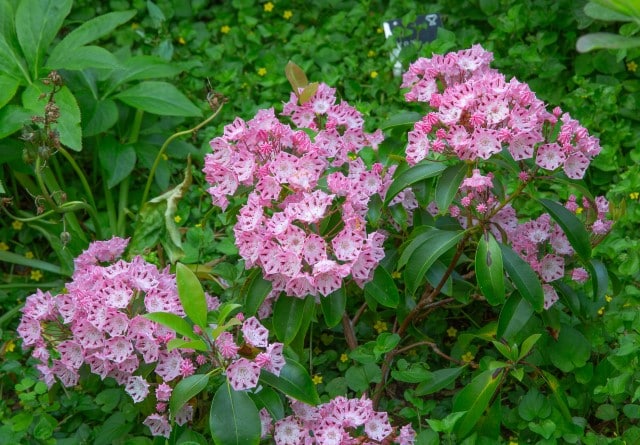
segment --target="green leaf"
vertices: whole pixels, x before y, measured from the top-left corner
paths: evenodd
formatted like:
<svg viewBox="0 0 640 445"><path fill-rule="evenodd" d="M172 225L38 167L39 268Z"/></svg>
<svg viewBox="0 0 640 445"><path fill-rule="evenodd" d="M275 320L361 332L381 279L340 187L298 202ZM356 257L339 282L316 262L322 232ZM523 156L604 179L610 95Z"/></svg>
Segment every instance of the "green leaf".
<svg viewBox="0 0 640 445"><path fill-rule="evenodd" d="M583 7L584 12L587 16L597 20L606 21L630 21L634 19L631 16L623 12L622 10L618 12L615 9L606 7L605 4L611 4L611 2L605 0L603 6L595 2L589 2Z"/></svg>
<svg viewBox="0 0 640 445"><path fill-rule="evenodd" d="M244 313L249 316L255 315L272 288L272 283L264 279L259 269L254 269L251 273L248 279L248 284L245 293Z"/></svg>
<svg viewBox="0 0 640 445"><path fill-rule="evenodd" d="M109 445L116 441L119 439L126 437L127 433L134 427L133 423L128 419L125 416L122 412L116 412L104 421L101 427L96 430L95 435L94 445Z"/></svg>
<svg viewBox="0 0 640 445"><path fill-rule="evenodd" d="M580 37L576 43L576 50L583 53L598 49L631 49L640 47L640 37L635 37L623 36L618 34L608 33L591 33Z"/></svg>
<svg viewBox="0 0 640 445"><path fill-rule="evenodd" d="M401 369L395 369L391 371L391 374L394 379L398 381L417 384L417 383L421 383L432 379L432 373L427 369L427 365L424 363L411 363L408 368L400 370Z"/></svg>
<svg viewBox="0 0 640 445"><path fill-rule="evenodd" d="M25 82L31 82L31 77L23 59L20 54L15 34L13 6L11 2L5 1L0 1L0 72Z"/></svg>
<svg viewBox="0 0 640 445"><path fill-rule="evenodd" d="M249 393L258 408L265 408L274 420L282 419L285 415L283 403L279 394L271 387L262 386L257 392Z"/></svg>
<svg viewBox="0 0 640 445"><path fill-rule="evenodd" d="M208 384L209 380L208 374L195 374L182 379L178 383L173 389L170 398L169 406L171 413L176 413L190 400L206 388Z"/></svg>
<svg viewBox="0 0 640 445"><path fill-rule="evenodd" d="M380 125L380 129L384 130L395 127L404 126L412 126L423 117L423 114L416 112L402 112L393 115Z"/></svg>
<svg viewBox="0 0 640 445"><path fill-rule="evenodd" d="M259 381L297 400L314 406L319 404L320 400L315 387L311 378L305 367L294 361L288 358L285 358L286 363L278 376L262 369Z"/></svg>
<svg viewBox="0 0 640 445"><path fill-rule="evenodd" d="M84 138L94 136L107 131L113 127L117 122L119 117L117 105L113 100L109 99L97 100L89 94L82 95L80 92L77 96L82 115L82 130Z"/></svg>
<svg viewBox="0 0 640 445"><path fill-rule="evenodd" d="M176 279L179 298L186 314L192 321L203 329L207 328L207 315L208 309L204 291L200 282L194 272L187 266L181 263L176 263Z"/></svg>
<svg viewBox="0 0 640 445"><path fill-rule="evenodd" d="M404 242L400 249L402 252L398 261L397 267L401 268L406 265L410 258L417 248L427 242L437 234L440 230L430 226L419 226L414 228L411 234L405 243Z"/></svg>
<svg viewBox="0 0 640 445"><path fill-rule="evenodd" d="M473 429L473 428L483 414L497 390L501 381L504 370L503 368L492 370L486 370L474 377L470 383L454 396L452 412L466 411L461 421L456 424L455 431L459 438L466 437Z"/></svg>
<svg viewBox="0 0 640 445"><path fill-rule="evenodd" d="M591 344L581 332L567 325L563 325L560 330L557 341L553 343L553 347L549 348L548 352L550 361L558 368L562 371L566 373L573 371L574 369L583 367L587 362L591 355Z"/></svg>
<svg viewBox="0 0 640 445"><path fill-rule="evenodd" d="M192 325L187 321L176 314L163 312L154 312L145 314L144 317L150 320L158 323L171 329L182 336L187 337L193 340L197 340L198 336L193 331Z"/></svg>
<svg viewBox="0 0 640 445"><path fill-rule="evenodd" d="M5 263L9 263L16 264L53 273L55 274L64 275L64 274L60 266L36 259L30 259L16 253L7 251L0 251L0 262Z"/></svg>
<svg viewBox="0 0 640 445"><path fill-rule="evenodd" d="M112 89L127 82L137 80L143 80L168 77L174 77L183 70L175 63L171 64L157 56L140 55L131 57L122 63L122 69L116 70L112 73L110 85Z"/></svg>
<svg viewBox="0 0 640 445"><path fill-rule="evenodd" d="M46 64L46 70L53 70L65 69L69 70L82 70L87 68L106 69L113 69L119 67L120 64L116 57L109 51L99 46L84 46L74 49L62 54L57 58L50 57Z"/></svg>
<svg viewBox="0 0 640 445"><path fill-rule="evenodd" d="M331 328L337 325L341 322L346 306L346 290L344 285L338 289L325 297L320 297L320 302L322 311L326 325Z"/></svg>
<svg viewBox="0 0 640 445"><path fill-rule="evenodd" d="M535 344L540 339L541 335L542 334L533 334L523 341L521 351L518 357L518 361L521 360L527 356Z"/></svg>
<svg viewBox="0 0 640 445"><path fill-rule="evenodd" d="M107 179L107 185L110 190L131 174L135 166L136 160L136 154L132 145L126 144L122 144L113 137L105 137L99 147L99 152L98 152L100 164Z"/></svg>
<svg viewBox="0 0 640 445"><path fill-rule="evenodd" d="M381 265L376 268L372 281L371 279L364 287L364 292L380 304L386 307L395 308L399 305L400 298L398 290L394 280L387 270Z"/></svg>
<svg viewBox="0 0 640 445"><path fill-rule="evenodd" d="M155 81L144 81L115 95L114 98L118 99L131 107L137 108L149 113L154 114L170 116L182 116L189 117L202 115L201 110L197 107L173 85L165 82Z"/></svg>
<svg viewBox="0 0 640 445"><path fill-rule="evenodd" d="M554 375L544 370L541 370L543 379L546 381L547 385L552 392L557 406L562 414L565 420L571 425L573 419L569 410L565 394L565 390L561 387L559 382Z"/></svg>
<svg viewBox="0 0 640 445"><path fill-rule="evenodd" d="M359 392L367 391L370 387L372 383L378 383L382 381L382 372L380 367L374 363L368 363L361 365L355 365L348 368L345 374L345 377L347 384L351 390Z"/></svg>
<svg viewBox="0 0 640 445"><path fill-rule="evenodd" d="M236 391L232 389L229 383L225 382L217 390L212 401L209 420L211 434L216 445L259 445L261 433L261 424L258 410L246 391Z"/></svg>
<svg viewBox="0 0 640 445"><path fill-rule="evenodd" d="M539 312L543 309L544 301L544 293L539 278L528 263L524 261L521 257L508 246L500 243L501 252L502 250L503 265L515 287L523 298L529 302L535 311Z"/></svg>
<svg viewBox="0 0 640 445"><path fill-rule="evenodd" d="M500 313L496 334L497 338L504 338L510 343L514 338L528 322L535 312L530 303L518 294L512 294L506 301Z"/></svg>
<svg viewBox="0 0 640 445"><path fill-rule="evenodd" d="M440 231L428 241L423 243L415 250L411 256L404 273L405 281L408 291L412 296L423 282L423 279L428 269L434 264L436 260L450 249L456 246L465 233L463 232Z"/></svg>
<svg viewBox="0 0 640 445"><path fill-rule="evenodd" d="M442 174L438 181L435 192L436 196L436 203L439 210L440 214L445 214L459 189L460 186L467 173L467 164L463 162L458 163L458 164L447 167Z"/></svg>
<svg viewBox="0 0 640 445"><path fill-rule="evenodd" d="M16 33L23 54L30 68L34 79L40 76L39 70L44 60L45 53L55 38L72 6L72 0L21 0L18 5L16 12Z"/></svg>
<svg viewBox="0 0 640 445"><path fill-rule="evenodd" d="M412 167L400 173L394 180L386 193L384 202L386 205L399 193L408 187L418 182L438 175L448 167L445 164L424 160Z"/></svg>
<svg viewBox="0 0 640 445"><path fill-rule="evenodd" d="M201 339L196 340L192 340L177 338L172 338L167 344L167 348L170 352L175 349L191 349L204 352L209 351L209 348L205 342Z"/></svg>
<svg viewBox="0 0 640 445"><path fill-rule="evenodd" d="M20 80L6 75L0 72L0 109L11 100L15 95L20 84Z"/></svg>
<svg viewBox="0 0 640 445"><path fill-rule="evenodd" d="M91 19L72 31L68 33L52 51L49 61L64 58L64 55L77 49L106 35L111 33L114 29L128 21L135 16L136 11L131 10L129 11L120 11L107 13Z"/></svg>
<svg viewBox="0 0 640 445"><path fill-rule="evenodd" d="M416 396L423 396L435 393L449 386L455 381L465 368L466 367L458 367L456 368L448 368L432 371L430 377L418 385L415 392Z"/></svg>
<svg viewBox="0 0 640 445"><path fill-rule="evenodd" d="M481 291L490 305L495 306L504 303L505 299L505 293L504 274L502 256L500 246L490 232L486 232L481 237L476 251L475 264L477 281Z"/></svg>
<svg viewBox="0 0 640 445"><path fill-rule="evenodd" d="M305 88L309 83L307 78L304 72L298 65L291 61L289 61L285 67L285 75L291 86L295 94L299 94L299 89Z"/></svg>
<svg viewBox="0 0 640 445"><path fill-rule="evenodd" d="M593 287L593 298L595 302L603 298L607 292L609 280L607 268L602 262L598 260L593 259L587 263L587 266L592 279Z"/></svg>
<svg viewBox="0 0 640 445"><path fill-rule="evenodd" d="M573 248L581 259L586 262L591 258L591 247L589 235L581 221L571 212L563 206L553 201L546 199L538 200L545 208L562 229Z"/></svg>
<svg viewBox="0 0 640 445"><path fill-rule="evenodd" d="M24 125L29 122L33 114L20 106L14 105L7 105L0 109L0 139L10 135L23 128Z"/></svg>
<svg viewBox="0 0 640 445"><path fill-rule="evenodd" d="M278 339L285 344L289 344L296 336L301 327L303 316L303 311L305 307L305 299L281 295L275 303L273 309L273 328Z"/></svg>

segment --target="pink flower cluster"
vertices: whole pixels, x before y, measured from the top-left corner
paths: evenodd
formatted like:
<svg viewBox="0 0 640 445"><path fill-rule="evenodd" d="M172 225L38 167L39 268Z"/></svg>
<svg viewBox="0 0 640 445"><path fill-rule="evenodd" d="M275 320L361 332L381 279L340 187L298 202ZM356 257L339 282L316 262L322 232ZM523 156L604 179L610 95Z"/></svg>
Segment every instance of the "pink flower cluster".
<svg viewBox="0 0 640 445"><path fill-rule="evenodd" d="M381 246L386 236L380 231L367 232L365 217L371 197L376 194L383 196L390 183L392 172L386 171L379 163L368 167L356 154L365 146L377 147L382 138L381 133L368 134L363 131L363 119L359 112L344 102L336 104L335 91L322 83L309 102L299 106L295 94L284 107L284 115L289 116L298 129L279 121L273 109L261 110L248 123L239 118L224 128L224 134L211 141L212 154L206 156L204 170L214 204L226 209L229 196L236 194L243 185L249 191L247 202L241 209L234 228L236 245L248 268L259 266L265 278L274 284L268 303L283 291L297 297L328 295L341 287L343 280L350 276L361 286L371 279L373 271L385 254Z"/></svg>
<svg viewBox="0 0 640 445"><path fill-rule="evenodd" d="M75 259L75 269L71 282L66 285L66 293L55 295L40 290L26 299L18 331L24 346L33 347L32 356L41 362L37 367L47 385L51 386L56 378L66 387L78 384L80 368L86 364L92 372L102 378L113 377L137 403L145 400L150 392L150 384L144 377L134 374L142 364L155 364L154 373L164 382L159 386L171 388L165 383L187 375L193 366L189 353L167 349L167 342L176 336L174 332L145 318L142 314L162 311L184 316L183 310L178 297L175 277L166 270L161 271L138 255L130 261L119 260L128 243L128 239L112 238L111 240L93 242L89 248ZM186 423L192 416L186 407L173 417ZM157 400L168 401L168 396Z"/></svg>
<svg viewBox="0 0 640 445"><path fill-rule="evenodd" d="M271 418L265 409L261 410L263 438L272 435L276 445L339 445L369 443L394 443L402 445L412 445L415 441L416 434L411 425L407 425L397 430L390 425L387 412L377 412L373 410L372 402L364 396L359 399L349 399L339 396L330 401L315 407L296 401L290 403L294 414L279 420L273 426Z"/></svg>
<svg viewBox="0 0 640 445"><path fill-rule="evenodd" d="M408 163L414 164L426 158L430 152L452 155L463 160L487 159L506 148L517 162L533 158L538 167L553 171L561 167L569 178L578 179L583 177L590 162L601 150L598 139L588 135L588 131L568 115L557 108L551 113L547 112L544 103L538 99L526 84L513 79L507 82L504 76L488 66L494 56L478 44L469 49L443 55L435 55L430 59L422 58L411 65L403 77L402 87L410 88L405 97L407 101L427 102L434 109L416 123L408 136L409 141L406 151ZM547 127L557 125L558 117L561 123L554 140L547 140L548 135L556 133Z"/></svg>

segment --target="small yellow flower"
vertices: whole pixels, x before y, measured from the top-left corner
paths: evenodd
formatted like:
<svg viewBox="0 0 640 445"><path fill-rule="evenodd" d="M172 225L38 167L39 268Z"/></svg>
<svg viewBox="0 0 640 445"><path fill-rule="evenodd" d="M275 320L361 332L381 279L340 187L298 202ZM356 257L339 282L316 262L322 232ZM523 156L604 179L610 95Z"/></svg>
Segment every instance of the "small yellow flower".
<svg viewBox="0 0 640 445"><path fill-rule="evenodd" d="M7 251L9 250L9 246L4 242L0 242L0 251Z"/></svg>
<svg viewBox="0 0 640 445"><path fill-rule="evenodd" d="M398 279L403 275L398 271L393 271L391 275L393 279Z"/></svg>
<svg viewBox="0 0 640 445"><path fill-rule="evenodd" d="M313 350L314 354L318 355L322 353L322 351L317 345Z"/></svg>
<svg viewBox="0 0 640 445"><path fill-rule="evenodd" d="M578 207L576 210L576 215L578 215L582 214L582 213L584 209L582 207Z"/></svg>
<svg viewBox="0 0 640 445"><path fill-rule="evenodd" d="M199 223L194 226L197 228L202 228L203 226L203 224L201 223Z"/></svg>
<svg viewBox="0 0 640 445"><path fill-rule="evenodd" d="M274 8L274 4L270 2L266 2L268 3L264 4L264 11L269 12L271 12Z"/></svg>
<svg viewBox="0 0 640 445"><path fill-rule="evenodd" d="M186 43L186 39L185 41L184 37L180 36L178 39L178 43L182 45L185 45Z"/></svg>
<svg viewBox="0 0 640 445"><path fill-rule="evenodd" d="M377 71L373 71L370 73L370 77L373 79L376 79L374 78L378 77L378 73Z"/></svg>
<svg viewBox="0 0 640 445"><path fill-rule="evenodd" d="M632 72L636 72L638 65L635 61L631 61L626 64L628 71Z"/></svg>
<svg viewBox="0 0 640 445"><path fill-rule="evenodd" d="M259 69L258 67L257 74L260 76L264 76L268 73L267 72L266 68L262 67L260 67Z"/></svg>
<svg viewBox="0 0 640 445"><path fill-rule="evenodd" d="M637 200L640 196L640 192L633 192L629 194L630 199Z"/></svg>
<svg viewBox="0 0 640 445"><path fill-rule="evenodd" d="M220 32L224 34L228 34L230 32L231 28L227 25L223 25L220 30Z"/></svg>
<svg viewBox="0 0 640 445"><path fill-rule="evenodd" d="M608 303L611 302L613 298L609 295L605 295L605 299L607 303L608 301Z"/></svg>
<svg viewBox="0 0 640 445"><path fill-rule="evenodd" d="M518 445L518 442L513 440L510 440L509 443L509 445Z"/></svg>
<svg viewBox="0 0 640 445"><path fill-rule="evenodd" d="M288 10L285 10L283 14L283 18L287 20L289 20L293 15L292 11Z"/></svg>
<svg viewBox="0 0 640 445"><path fill-rule="evenodd" d="M5 348L4 348L6 352L13 352L15 348L15 342L12 340L10 340L5 344Z"/></svg>
<svg viewBox="0 0 640 445"><path fill-rule="evenodd" d="M373 325L373 326L375 330L376 330L378 334L383 332L387 331L387 326L386 322L379 320Z"/></svg>
<svg viewBox="0 0 640 445"><path fill-rule="evenodd" d="M30 259L34 258L34 255L32 251L28 251L24 254L25 258Z"/></svg>
<svg viewBox="0 0 640 445"><path fill-rule="evenodd" d="M383 29L384 28L378 27L376 31L379 35L380 34L384 32Z"/></svg>
<svg viewBox="0 0 640 445"><path fill-rule="evenodd" d="M180 223L182 220L181 216L180 215L176 215L174 218L174 220L176 223Z"/></svg>
<svg viewBox="0 0 640 445"><path fill-rule="evenodd" d="M312 378L312 382L316 385L318 385L322 383L323 381L323 377L317 374L315 374Z"/></svg>
<svg viewBox="0 0 640 445"><path fill-rule="evenodd" d="M601 316L604 314L605 310L604 306L603 308L602 306L599 310L598 308L598 315L602 315Z"/></svg>
<svg viewBox="0 0 640 445"><path fill-rule="evenodd" d="M33 270L30 272L30 276L31 280L35 281L39 281L42 279L43 275L41 271L39 270Z"/></svg>
<svg viewBox="0 0 640 445"><path fill-rule="evenodd" d="M131 25L131 29L134 30L138 29L139 28L139 24L137 22L133 22Z"/></svg>
<svg viewBox="0 0 640 445"><path fill-rule="evenodd" d="M342 353L340 357L340 361L344 363L348 361L349 358L347 354L346 353Z"/></svg>
<svg viewBox="0 0 640 445"><path fill-rule="evenodd" d="M166 161L168 160L168 157L164 152L161 157L162 157L162 159Z"/></svg>
<svg viewBox="0 0 640 445"><path fill-rule="evenodd" d="M455 327L452 326L448 328L446 332L447 332L448 336L453 338L456 337L458 331L457 330Z"/></svg>
<svg viewBox="0 0 640 445"><path fill-rule="evenodd" d="M470 363L474 358L474 354L469 351L468 351L460 358L466 363Z"/></svg>
<svg viewBox="0 0 640 445"><path fill-rule="evenodd" d="M23 225L23 222L21 221L16 220L12 222L12 226L14 230L18 231L22 229Z"/></svg>

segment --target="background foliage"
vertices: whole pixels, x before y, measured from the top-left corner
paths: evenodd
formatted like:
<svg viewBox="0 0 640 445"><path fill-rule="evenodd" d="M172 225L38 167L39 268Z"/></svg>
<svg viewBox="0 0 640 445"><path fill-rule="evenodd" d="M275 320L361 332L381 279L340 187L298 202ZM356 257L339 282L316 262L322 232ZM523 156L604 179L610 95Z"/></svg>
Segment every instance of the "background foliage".
<svg viewBox="0 0 640 445"><path fill-rule="evenodd" d="M600 139L604 150L594 161L583 184L595 194L607 194L616 223L612 232L594 251L609 270L610 286L597 300L584 299L569 313L550 313L513 336L520 350L491 341L500 311L475 303L446 306L430 312L423 329L431 344L396 362L381 407L422 428L420 443L459 443L467 434L450 415L473 393L473 384L491 386L496 378L488 367L495 360L509 362L510 381L500 389L501 401L474 428L466 443L524 442L541 443L637 443L640 439L638 303L640 296L640 239L637 233L640 210L639 48L577 53L576 40L583 34L606 31L631 37L639 31L636 22L601 22L584 13L584 3L571 0L442 0L418 5L404 1L257 2L157 1L60 2L0 1L0 34L27 38L31 10L67 9L49 16L62 18L48 27L50 36L17 57L14 66L7 57L0 63L0 190L4 199L0 239L1 282L0 443L152 443L138 416L150 407L136 406L118 386L88 373L81 378L82 391L46 390L14 336L21 302L37 287L59 289L71 273L74 258L93 239L136 235L132 250L161 265L179 258L183 263L208 265L201 273L211 291L230 299L244 291L246 277L232 244L229 216L212 210L200 170L208 142L238 115L248 120L258 109L283 103L291 91L283 70L289 59L302 67L311 81L322 81L338 89L338 94L365 114L371 131L400 111L413 109L404 102L388 55L395 42L383 38L381 21L398 18L410 23L418 14L441 13L445 25L434 43L407 45L400 55L405 67L417 57L465 48L477 42L494 53L494 67L529 84L540 98L567 111ZM356 327L361 346L350 353L339 328L327 329L311 319L309 335L297 348L315 379L322 402L345 392L357 396L382 379L381 357L396 346L391 331L394 309L381 305L374 311L365 311ZM55 96L61 112L60 141L67 149L49 157L46 176L34 175L32 152L48 137L46 123L23 128L33 114L43 115L43 104L36 96L49 91L41 82L53 68L61 71L65 85ZM545 369L535 373L521 363L527 339L537 345L528 361ZM195 132L186 131L195 126L225 99L227 103L212 121ZM96 25L103 33L75 31L95 17L108 17ZM182 182L184 197L162 194ZM185 430L176 443L201 440ZM39 208L43 190L50 192L44 213ZM164 143L174 131L185 131L183 136ZM457 365L436 352L444 348ZM517 379L524 368L532 379ZM545 332L534 340L527 334Z"/></svg>

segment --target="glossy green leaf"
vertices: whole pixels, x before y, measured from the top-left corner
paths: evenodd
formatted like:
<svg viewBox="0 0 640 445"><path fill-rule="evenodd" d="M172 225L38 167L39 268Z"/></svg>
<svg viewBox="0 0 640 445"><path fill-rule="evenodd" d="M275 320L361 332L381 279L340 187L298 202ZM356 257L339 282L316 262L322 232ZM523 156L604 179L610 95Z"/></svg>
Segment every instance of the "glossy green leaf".
<svg viewBox="0 0 640 445"><path fill-rule="evenodd" d="M320 302L322 311L326 325L331 328L337 325L341 322L346 306L346 290L344 285L338 289L325 297L320 297Z"/></svg>
<svg viewBox="0 0 640 445"><path fill-rule="evenodd" d="M16 33L23 54L29 66L34 79L40 76L39 69L43 65L45 53L55 38L72 6L72 0L20 0L16 12Z"/></svg>
<svg viewBox="0 0 640 445"><path fill-rule="evenodd" d="M382 123L380 129L384 130L395 127L402 126L412 126L423 117L423 114L416 112L402 112L393 115L384 122Z"/></svg>
<svg viewBox="0 0 640 445"><path fill-rule="evenodd" d="M207 315L208 309L204 291L200 282L194 272L188 267L181 263L176 263L176 279L178 292L181 303L186 314L192 321L203 329L207 327Z"/></svg>
<svg viewBox="0 0 640 445"><path fill-rule="evenodd" d="M286 357L286 363L278 376L264 370L261 371L260 380L262 383L270 386L295 399L314 406L320 403L320 400L313 382L305 367L298 363Z"/></svg>
<svg viewBox="0 0 640 445"><path fill-rule="evenodd" d="M129 88L115 95L114 98L119 100L130 106L153 114L171 116L182 116L189 117L202 115L201 110L197 107L173 85L166 82L154 81L144 81Z"/></svg>
<svg viewBox="0 0 640 445"><path fill-rule="evenodd" d="M175 338L170 340L167 344L167 349L170 351L176 349L191 349L204 352L211 350L202 339L192 340L179 338Z"/></svg>
<svg viewBox="0 0 640 445"><path fill-rule="evenodd" d="M0 71L9 76L25 82L31 82L31 76L23 59L18 48L14 47L2 33L0 33ZM7 2L0 2L0 7L5 6L12 6ZM11 17L11 24L13 24L13 17ZM0 14L4 11L0 10Z"/></svg>
<svg viewBox="0 0 640 445"><path fill-rule="evenodd" d="M136 154L132 145L124 144L112 137L105 137L99 147L98 156L103 172L107 179L107 185L110 190L131 174L135 166L136 160Z"/></svg>
<svg viewBox="0 0 640 445"><path fill-rule="evenodd" d="M384 202L387 204L399 193L408 187L416 183L436 176L443 172L447 167L445 164L424 160L412 167L400 173L394 180L386 193Z"/></svg>
<svg viewBox="0 0 640 445"><path fill-rule="evenodd" d="M499 244L502 252L503 265L515 287L523 298L529 302L535 311L542 311L544 302L544 294L540 280L529 264L525 261L507 245Z"/></svg>
<svg viewBox="0 0 640 445"><path fill-rule="evenodd" d="M449 386L455 381L465 368L466 367L457 367L455 368L446 368L432 371L430 377L418 385L415 392L416 396L423 396L435 393Z"/></svg>
<svg viewBox="0 0 640 445"><path fill-rule="evenodd" d="M263 386L256 392L250 393L250 397L255 401L257 408L265 408L274 420L279 420L285 416L284 408L281 396L271 387L267 386Z"/></svg>
<svg viewBox="0 0 640 445"><path fill-rule="evenodd" d="M472 379L472 381L454 396L452 412L467 411L463 417L456 425L454 430L459 438L466 437L472 430L489 405L494 395L498 389L504 373L504 369L501 368L493 370L487 370L482 372Z"/></svg>
<svg viewBox="0 0 640 445"><path fill-rule="evenodd" d="M521 360L527 356L533 347L541 337L541 334L533 334L523 341L518 359L519 360Z"/></svg>
<svg viewBox="0 0 640 445"><path fill-rule="evenodd" d="M416 226L407 240L403 244L400 249L401 250L401 254L396 265L399 269L405 266L417 248L427 242L437 234L440 230L430 226Z"/></svg>
<svg viewBox="0 0 640 445"><path fill-rule="evenodd" d="M497 338L504 338L510 343L514 338L532 317L535 311L529 302L516 293L514 293L506 300L500 313L496 334Z"/></svg>
<svg viewBox="0 0 640 445"><path fill-rule="evenodd" d="M212 401L209 420L211 434L216 445L256 445L260 443L261 429L261 424L258 410L246 391L235 391L228 382L224 382L217 390Z"/></svg>
<svg viewBox="0 0 640 445"><path fill-rule="evenodd" d="M593 259L587 263L587 267L591 276L593 287L593 297L594 301L598 301L604 297L606 293L608 288L609 280L608 272L606 266L602 262L598 260Z"/></svg>
<svg viewBox="0 0 640 445"><path fill-rule="evenodd" d="M300 298L285 296L283 295L278 298L273 307L273 328L278 339L285 344L289 344L296 336L301 327L303 316L303 311L305 307L305 300Z"/></svg>
<svg viewBox="0 0 640 445"><path fill-rule="evenodd" d="M153 312L151 313L144 314L144 317L169 328L179 334L194 340L198 339L198 336L193 332L193 328L186 320L175 314L164 312Z"/></svg>
<svg viewBox="0 0 640 445"><path fill-rule="evenodd" d="M640 37L635 37L623 36L618 34L608 33L591 33L581 36L576 43L576 49L580 52L585 53L597 49L631 49L640 47Z"/></svg>
<svg viewBox="0 0 640 445"><path fill-rule="evenodd" d="M408 291L412 296L421 284L427 271L434 263L437 259L449 250L457 245L460 240L463 236L465 232L439 231L433 238L419 246L411 256L404 273L405 281Z"/></svg>
<svg viewBox="0 0 640 445"><path fill-rule="evenodd" d="M248 285L243 291L245 297L244 312L249 316L255 315L272 288L271 282L264 279L259 269L254 269L251 273L248 279Z"/></svg>
<svg viewBox="0 0 640 445"><path fill-rule="evenodd" d="M298 94L300 89L305 88L309 83L307 78L304 72L298 65L291 61L289 61L285 67L285 75L295 93Z"/></svg>
<svg viewBox="0 0 640 445"><path fill-rule="evenodd" d="M20 84L20 80L13 77L8 76L0 72L0 109L11 100L15 95Z"/></svg>
<svg viewBox="0 0 640 445"><path fill-rule="evenodd" d="M481 291L488 303L494 306L504 303L505 299L505 294L504 273L502 257L500 246L490 232L486 232L481 237L476 251L475 264L477 281Z"/></svg>
<svg viewBox="0 0 640 445"><path fill-rule="evenodd" d="M172 391L169 403L170 410L172 413L176 413L191 399L201 392L207 387L209 380L208 374L195 374L190 376L186 377L179 381Z"/></svg>
<svg viewBox="0 0 640 445"><path fill-rule="evenodd" d="M571 245L581 259L586 262L591 258L591 247L589 235L582 222L571 212L563 206L555 202L548 199L541 199L540 202L550 214L554 221L558 223L567 237Z"/></svg>
<svg viewBox="0 0 640 445"><path fill-rule="evenodd" d="M399 304L400 298L398 290L394 280L389 272L382 266L378 266L374 272L373 279L365 285L364 290L370 297L374 299L380 304L386 307L396 308Z"/></svg>
<svg viewBox="0 0 640 445"><path fill-rule="evenodd" d="M436 186L435 194L436 196L436 203L439 210L440 214L445 214L459 189L462 182L466 175L468 169L466 163L460 161L460 163L447 167L440 177Z"/></svg>

